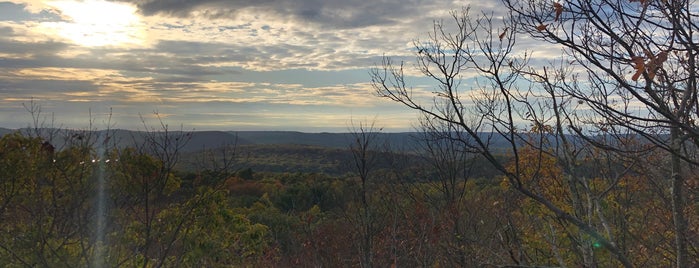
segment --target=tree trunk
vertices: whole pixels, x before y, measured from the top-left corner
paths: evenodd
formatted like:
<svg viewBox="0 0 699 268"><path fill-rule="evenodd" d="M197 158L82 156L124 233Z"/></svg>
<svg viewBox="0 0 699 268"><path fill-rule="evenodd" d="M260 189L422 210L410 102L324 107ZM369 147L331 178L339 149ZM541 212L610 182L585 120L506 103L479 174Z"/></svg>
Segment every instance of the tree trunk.
<svg viewBox="0 0 699 268"><path fill-rule="evenodd" d="M682 194L682 190L684 182L684 178L681 174L681 160L678 155L681 149L681 143L679 135L679 129L676 127L671 127L671 143L672 147L671 165L672 169L671 180L671 189L672 211L675 233L676 268L681 268L688 267L687 250L687 245L685 236L687 233L687 225L684 216L684 206Z"/></svg>

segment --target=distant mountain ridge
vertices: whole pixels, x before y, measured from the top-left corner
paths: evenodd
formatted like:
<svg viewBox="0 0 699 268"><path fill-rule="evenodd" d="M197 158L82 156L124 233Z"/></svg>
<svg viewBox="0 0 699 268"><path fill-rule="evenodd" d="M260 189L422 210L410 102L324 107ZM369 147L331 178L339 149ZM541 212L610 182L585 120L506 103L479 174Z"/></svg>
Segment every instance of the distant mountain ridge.
<svg viewBox="0 0 699 268"><path fill-rule="evenodd" d="M13 132L17 130L10 129L4 128L3 128L0 127L0 137Z"/></svg>
<svg viewBox="0 0 699 268"><path fill-rule="evenodd" d="M190 132L174 131L169 131L170 134L176 136L185 133L192 133L187 144L182 148L182 152L192 152L232 145L300 145L342 149L348 148L353 139L353 133L310 133L294 131L194 131ZM120 129L87 131L81 130L71 130L61 129L50 142L58 148L65 144L67 138L77 135L94 135L93 138L102 139L107 138L119 147L126 147L142 144L146 139L147 132ZM387 143L391 150L401 151L412 150L420 147L419 132L375 133L377 147ZM16 129L0 128L0 136L17 131L27 133L37 130L28 128ZM496 138L490 141L492 148L505 147L504 139ZM38 129L42 133L56 132L56 129ZM484 138L491 134L483 133Z"/></svg>
<svg viewBox="0 0 699 268"><path fill-rule="evenodd" d="M347 148L352 140L352 133L309 133L293 131L193 131L190 138L183 150L189 152L215 148L230 145L273 145L277 144L314 146L332 148ZM83 133L88 133L97 137L104 137L109 136L111 141L116 143L120 147L125 147L143 143L146 138L146 132L118 129L89 131L77 130L60 130L50 142L59 147L64 144L66 138ZM392 148L401 149L406 146L416 146L416 141L413 137L415 133L407 132L403 133L377 133L378 141L385 141L390 144ZM28 133L35 131L34 129L14 129L0 128L0 136L15 132ZM38 129L42 133L52 133L57 129ZM170 131L173 136L188 132Z"/></svg>

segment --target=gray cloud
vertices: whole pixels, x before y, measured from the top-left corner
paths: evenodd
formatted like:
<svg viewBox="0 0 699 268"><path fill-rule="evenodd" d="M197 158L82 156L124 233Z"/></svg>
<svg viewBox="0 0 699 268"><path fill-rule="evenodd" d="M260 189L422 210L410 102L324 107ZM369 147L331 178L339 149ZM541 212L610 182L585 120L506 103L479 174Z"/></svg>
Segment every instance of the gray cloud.
<svg viewBox="0 0 699 268"><path fill-rule="evenodd" d="M96 88L93 83L85 81L48 80L20 80L18 81L0 80L0 94L6 97L16 97L22 95L28 96L37 95L42 95L48 92L51 94L61 94L65 93L94 91Z"/></svg>
<svg viewBox="0 0 699 268"><path fill-rule="evenodd" d="M408 1L402 0L371 1L361 0L240 0L236 1L224 0L182 0L178 1L164 0L120 0L136 4L144 15L162 14L177 17L187 17L196 14L211 18L235 18L242 12L258 12L273 16L290 18L296 20L320 24L338 28L354 28L375 25L382 25L395 23L403 18L410 17L427 11L426 5L435 5L435 1L413 0ZM444 1L444 6L451 2Z"/></svg>
<svg viewBox="0 0 699 268"><path fill-rule="evenodd" d="M4 36L3 37L11 35L14 33L13 29L10 27L0 27L0 36Z"/></svg>
<svg viewBox="0 0 699 268"><path fill-rule="evenodd" d="M12 40L11 39L13 32L12 28L6 27L0 29L0 44L1 52L3 53L21 55L19 56L28 55L51 55L66 49L68 45L64 43L55 41L33 42L24 42Z"/></svg>
<svg viewBox="0 0 699 268"><path fill-rule="evenodd" d="M25 10L26 5L22 4L17 4L9 2L0 2L0 21L30 21L34 20L43 21L50 20L57 21L61 20L60 16L49 11L45 10L35 14L30 13Z"/></svg>
<svg viewBox="0 0 699 268"><path fill-rule="evenodd" d="M152 49L117 50L109 49L94 49L90 53L68 58L60 56L58 52L70 49L70 45L64 43L51 41L34 43L9 40L0 38L0 45L3 53L19 55L19 57L4 58L0 56L0 68L36 68L47 67L113 70L154 75L171 75L188 77L192 80L206 80L206 76L236 73L231 71L215 67L201 66L205 64L238 60L242 60L235 57L239 54L218 44L190 42L164 42Z"/></svg>

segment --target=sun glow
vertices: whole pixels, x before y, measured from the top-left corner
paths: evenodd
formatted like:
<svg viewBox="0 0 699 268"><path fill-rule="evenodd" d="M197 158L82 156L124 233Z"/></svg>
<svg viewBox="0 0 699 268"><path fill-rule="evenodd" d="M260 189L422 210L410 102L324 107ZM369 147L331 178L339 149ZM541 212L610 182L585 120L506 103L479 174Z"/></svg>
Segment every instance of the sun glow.
<svg viewBox="0 0 699 268"><path fill-rule="evenodd" d="M69 40L78 45L89 47L104 46L116 46L141 45L144 41L144 31L139 17L136 12L136 8L131 5L99 0L91 0L87 1L52 1L47 4L55 9L67 21L57 22L47 22L43 23L45 27L52 28L61 36Z"/></svg>

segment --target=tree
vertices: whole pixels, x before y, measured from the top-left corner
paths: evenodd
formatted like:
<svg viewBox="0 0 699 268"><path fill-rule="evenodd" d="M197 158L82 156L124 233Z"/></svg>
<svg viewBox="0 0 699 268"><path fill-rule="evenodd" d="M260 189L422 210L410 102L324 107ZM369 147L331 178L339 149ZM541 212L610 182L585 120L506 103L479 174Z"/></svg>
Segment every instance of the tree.
<svg viewBox="0 0 699 268"><path fill-rule="evenodd" d="M134 144L134 148L125 148L112 151L110 157L119 161L110 167L109 174L110 188L117 213L121 225L116 227L133 230L131 240L127 240L123 243L132 243L140 250L127 258L137 257L134 264L144 267L148 267L150 261L155 261L156 268L165 265L175 243L160 240L164 237L171 237L171 241L177 240L183 230L182 226L187 222L189 214L182 216L176 228L165 230L158 228L157 221L162 221L161 214L163 210L167 210L169 199L180 187L181 179L175 175L174 169L180 158L180 151L187 143L191 137L191 133L182 131L171 131L156 112L155 114L159 122L159 128L148 126L142 117L142 121L145 128L143 144ZM188 213L193 213L195 207L184 210ZM193 205L201 203L192 201Z"/></svg>
<svg viewBox="0 0 699 268"><path fill-rule="evenodd" d="M369 268L373 266L374 244L374 239L378 231L376 210L372 201L374 173L376 172L378 160L378 155L380 147L378 136L380 129L375 128L373 123L369 124L361 123L357 127L351 130L351 136L352 140L349 146L352 156L352 163L355 173L358 178L358 202L355 213L348 215L355 223L358 229L357 232L359 236L360 265L365 268Z"/></svg>
<svg viewBox="0 0 699 268"><path fill-rule="evenodd" d="M95 196L95 176L98 167L90 161L95 158L94 152L89 147L73 146L57 151L52 150L42 138L22 136L19 132L3 136L0 140L0 178L3 190L0 195L0 225L3 231L0 246L0 265L7 266L21 265L30 266L85 266L97 257L92 254L98 246L94 235L96 218L95 208L92 201Z"/></svg>
<svg viewBox="0 0 699 268"><path fill-rule="evenodd" d="M637 159L656 147L670 154L673 168L672 205L676 242L675 252L678 267L687 267L687 224L681 166L694 166L696 162L692 156L696 143L693 119L697 115L694 56L697 50L690 37L696 25L691 23L693 5L686 1L667 1L634 3L598 1L573 1L566 4L537 1L503 1L509 12L502 27L496 27L490 14L471 17L468 9L452 13L456 32L448 32L443 22L436 22L427 42L415 41L417 67L422 74L436 82L432 100L420 98L408 84L403 63L397 65L389 58L385 58L382 65L371 72L372 82L377 94L419 111L429 120L447 124L464 148L483 157L504 175L508 186L551 213L551 217L573 227L569 249L578 252L579 260L558 260L564 264L570 262L589 267L596 266L600 257L594 249L598 245L604 248L624 267L633 267L627 248L619 247L618 238L611 235L626 227L612 225L600 207L600 201L620 189L619 183L632 164L609 177L610 184L601 189L591 187L593 174L585 173L585 145L593 145L623 160ZM546 45L563 47L563 55L556 65L544 66L535 62L531 51L518 48L518 41L526 38L547 41ZM535 183L545 179L543 172L552 165L561 170L560 185L569 197L562 204ZM518 265L528 265L528 259L512 259ZM636 70L629 79L624 74L629 70ZM466 84L464 76L477 76ZM508 149L496 149L496 144L504 144ZM664 34L649 34L649 30L657 30ZM580 79L586 73L589 82Z"/></svg>
<svg viewBox="0 0 699 268"><path fill-rule="evenodd" d="M478 258L474 254L468 255L467 248L472 241L479 241L482 237L469 237L468 227L472 226L469 221L479 221L473 215L478 214L478 207L466 207L467 182L472 178L473 166L479 155L470 153L457 138L461 135L458 129L453 129L453 125L446 124L442 121L433 121L423 116L420 121L420 133L418 137L426 160L430 164L426 167L430 172L430 181L428 191L435 191L440 194L425 194L428 198L432 198L431 205L437 209L443 218L439 220L444 226L443 234L440 238L444 243L445 256L454 256L447 261L446 266L457 266L464 267L477 265L469 262L468 258Z"/></svg>
<svg viewBox="0 0 699 268"><path fill-rule="evenodd" d="M596 129L617 137L621 134L632 134L640 136L655 147L667 151L671 156L670 196L674 226L676 267L690 267L687 247L690 236L687 229L685 176L682 170L684 165L692 168L698 164L692 154L699 142L699 130L695 122L699 112L697 88L697 58L699 54L699 44L696 39L698 13L696 3L690 0L676 1L569 1L564 4L533 1L515 1L507 0L503 3L511 12L513 22L518 23L520 32L535 39L550 43L562 48L567 57L580 73L562 79L558 86L561 93L566 94L586 104L593 112L593 116L576 122L575 131L584 138L583 129ZM622 150L616 141L610 143L596 144L612 150ZM579 113L572 112L567 115L573 118L582 117Z"/></svg>

